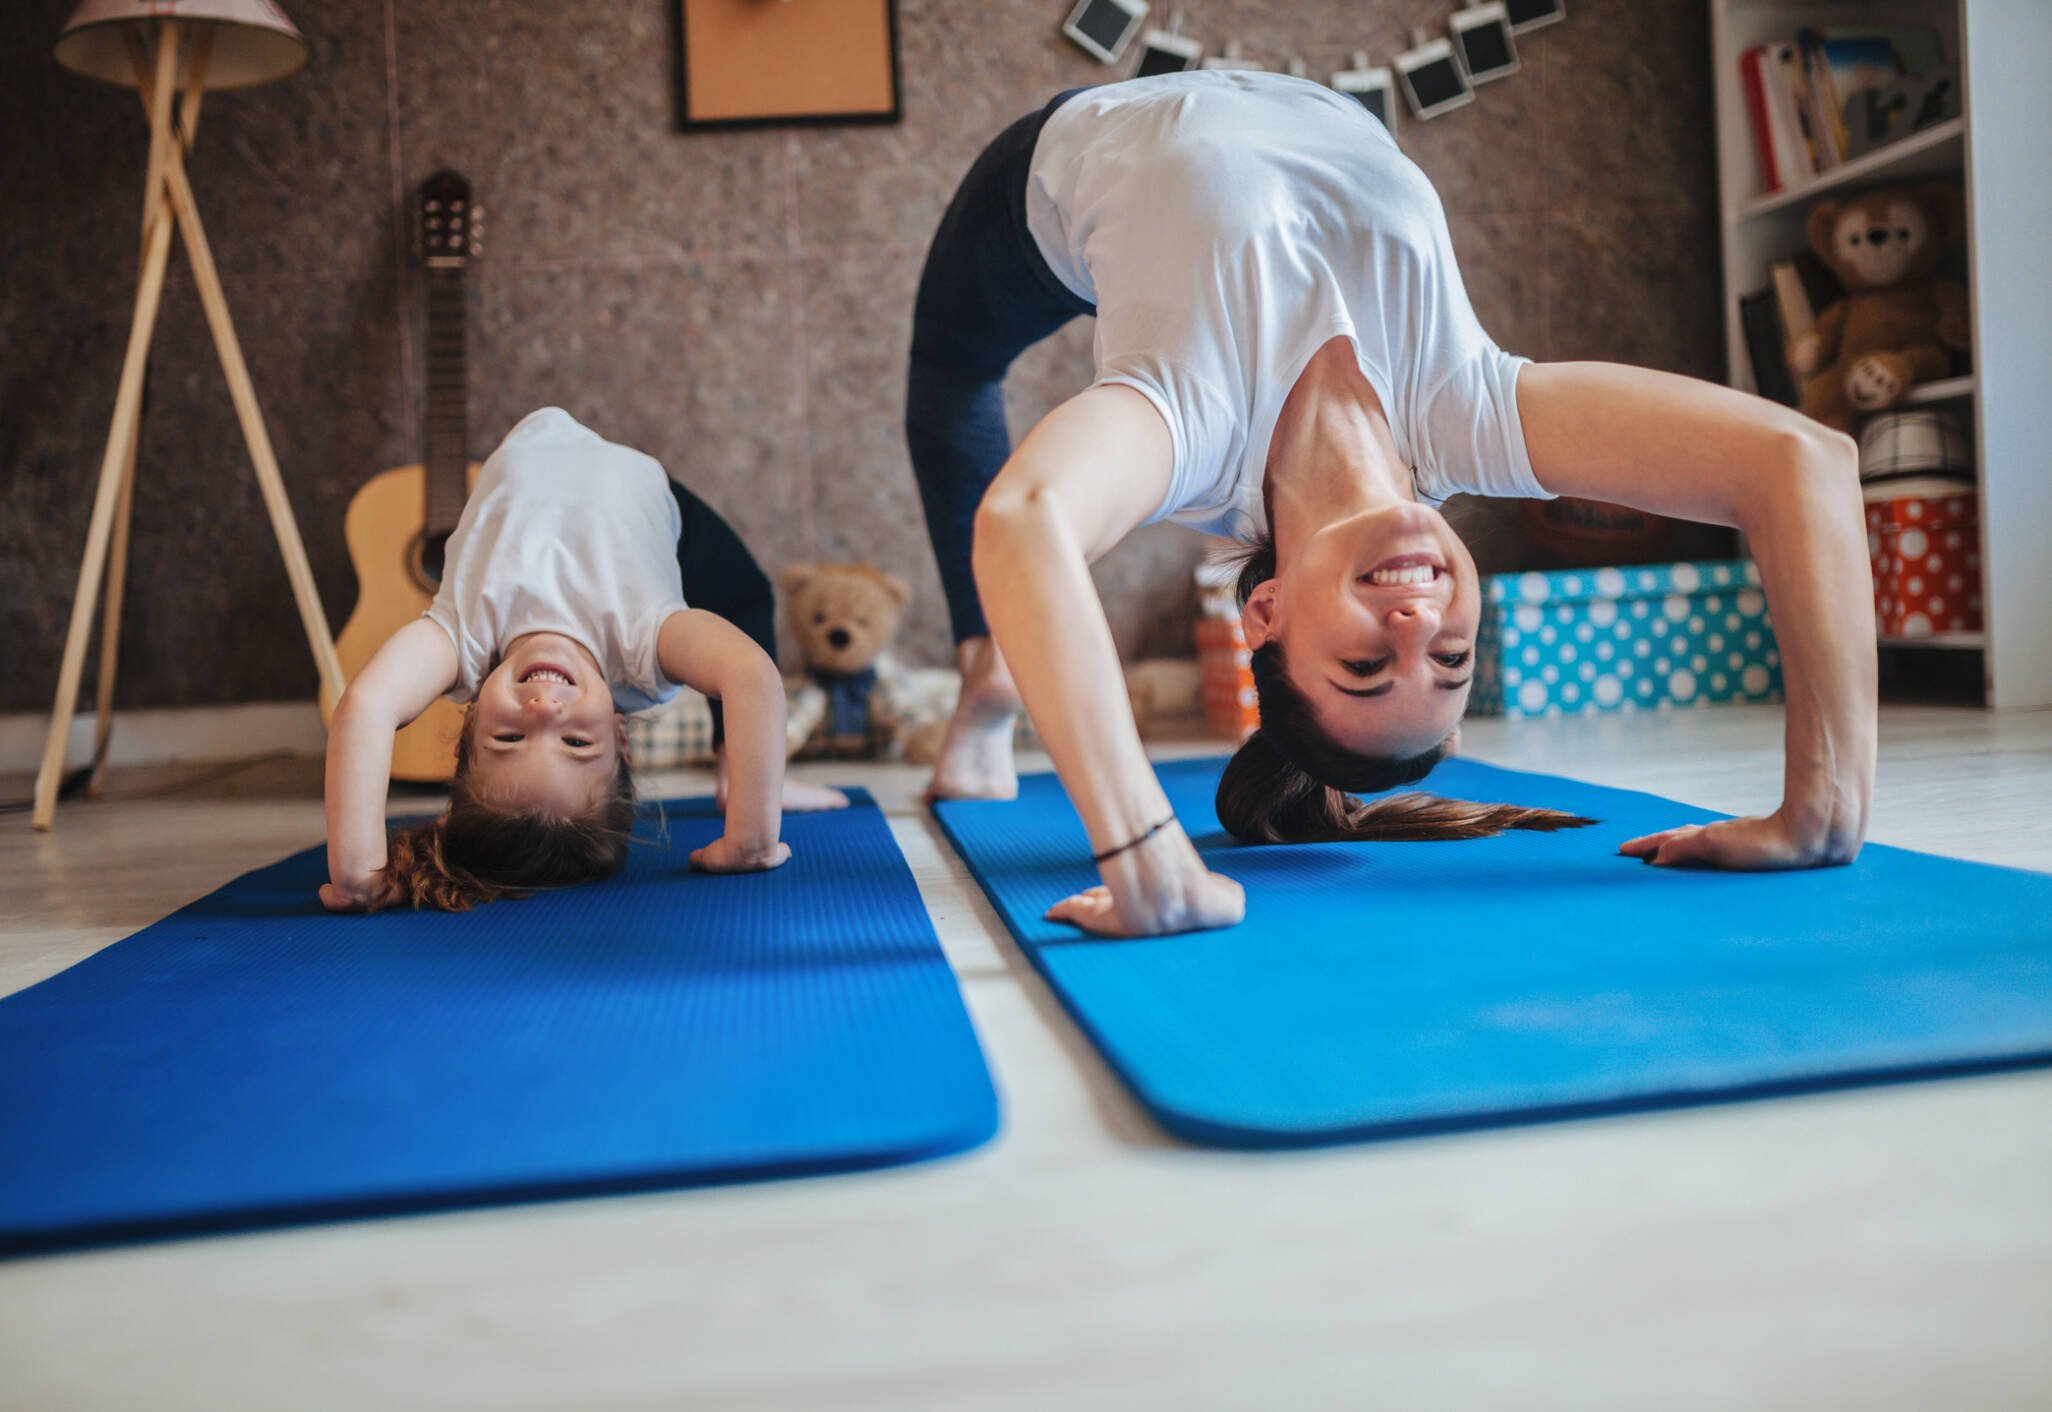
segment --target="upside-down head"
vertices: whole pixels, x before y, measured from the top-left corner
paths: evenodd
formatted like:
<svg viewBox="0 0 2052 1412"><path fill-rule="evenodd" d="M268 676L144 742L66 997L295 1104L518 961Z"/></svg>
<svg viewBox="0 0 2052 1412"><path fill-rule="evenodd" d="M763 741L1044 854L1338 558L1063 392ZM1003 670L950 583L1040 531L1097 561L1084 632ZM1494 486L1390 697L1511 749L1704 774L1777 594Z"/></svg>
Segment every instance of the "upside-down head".
<svg viewBox="0 0 2052 1412"><path fill-rule="evenodd" d="M635 797L623 717L614 710L610 692L591 654L573 640L551 632L520 637L480 686L456 745L457 766L445 815L392 837L386 871L401 900L413 906L458 911L502 897L603 879L624 867L635 814Z"/></svg>
<svg viewBox="0 0 2052 1412"><path fill-rule="evenodd" d="M1363 804L1354 794L1377 793L1422 779L1452 746L1471 688L1480 606L1479 574L1465 546L1437 510L1403 501L1323 526L1280 563L1272 539L1257 541L1242 566L1237 586L1262 725L1227 764L1216 804L1223 825L1242 841L1263 843L1345 839L1416 840L1486 837L1510 828L1551 830L1591 821L1554 811L1469 803L1410 793Z"/></svg>

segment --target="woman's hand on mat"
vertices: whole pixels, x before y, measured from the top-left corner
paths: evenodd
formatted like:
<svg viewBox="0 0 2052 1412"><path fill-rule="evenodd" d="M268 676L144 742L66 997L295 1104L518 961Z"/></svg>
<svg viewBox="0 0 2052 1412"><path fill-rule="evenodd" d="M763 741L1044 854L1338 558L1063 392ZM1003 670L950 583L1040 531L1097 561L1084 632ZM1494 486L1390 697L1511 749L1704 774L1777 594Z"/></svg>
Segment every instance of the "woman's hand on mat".
<svg viewBox="0 0 2052 1412"><path fill-rule="evenodd" d="M1859 852L1857 839L1848 844L1827 834L1814 840L1802 838L1779 811L1769 816L1735 818L1702 825L1688 825L1635 838L1620 845L1620 853L1660 866L1698 867L1742 871L1791 870L1847 864Z"/></svg>
<svg viewBox="0 0 2052 1412"><path fill-rule="evenodd" d="M781 841L774 841L766 845L742 843L726 833L711 843L692 852L689 860L693 868L714 873L728 873L772 870L784 864L791 856L789 845Z"/></svg>
<svg viewBox="0 0 2052 1412"><path fill-rule="evenodd" d="M1110 937L1136 937L1235 926L1245 915L1245 898L1240 883L1207 870L1194 858L1168 869L1146 870L1133 866L1121 867L1124 858L1110 860L1105 872L1115 885L1101 884L1053 905L1044 916L1046 920L1072 924L1090 933Z"/></svg>

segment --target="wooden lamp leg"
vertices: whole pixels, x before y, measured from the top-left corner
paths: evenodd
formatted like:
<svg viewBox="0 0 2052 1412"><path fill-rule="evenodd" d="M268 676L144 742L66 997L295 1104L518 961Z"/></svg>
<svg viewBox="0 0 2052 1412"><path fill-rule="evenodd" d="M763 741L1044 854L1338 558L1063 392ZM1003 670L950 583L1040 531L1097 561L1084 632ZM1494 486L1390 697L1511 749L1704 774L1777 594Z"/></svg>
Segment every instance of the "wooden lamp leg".
<svg viewBox="0 0 2052 1412"><path fill-rule="evenodd" d="M322 684L322 691L330 705L339 699L346 680L311 571L211 253L179 153L174 149L167 158L166 175L172 202L206 316L226 377Z"/></svg>
<svg viewBox="0 0 2052 1412"><path fill-rule="evenodd" d="M121 616L124 602L126 571L130 543L140 414L126 440L106 574L105 601L102 618L100 662L96 680L96 721L91 757L93 769L87 792L98 796L104 789L107 749L111 735L113 700L118 663Z"/></svg>
<svg viewBox="0 0 2052 1412"><path fill-rule="evenodd" d="M89 792L98 796L104 788L119 656L121 624L131 532L135 473L140 433L140 408L127 443L107 571L99 669L96 679L96 723L91 757L93 772L88 785ZM167 71L160 61L154 82L144 83L147 60L139 42L131 38L132 54L138 70L138 95L143 98L146 116L152 117L152 162L143 215L143 248L146 253L155 221L176 219L165 189L153 115L168 102ZM175 139L183 152L192 151L214 35L213 27L201 28L192 50Z"/></svg>
<svg viewBox="0 0 2052 1412"><path fill-rule="evenodd" d="M173 228L171 221L159 219L151 222L131 326L71 616L48 737L36 784L31 824L40 831L51 827L102 576L106 568L109 543L139 413L142 377L159 307ZM155 90L164 99L152 108L152 152L162 148L160 129L169 129L171 80L175 71L175 31L168 22L159 49Z"/></svg>

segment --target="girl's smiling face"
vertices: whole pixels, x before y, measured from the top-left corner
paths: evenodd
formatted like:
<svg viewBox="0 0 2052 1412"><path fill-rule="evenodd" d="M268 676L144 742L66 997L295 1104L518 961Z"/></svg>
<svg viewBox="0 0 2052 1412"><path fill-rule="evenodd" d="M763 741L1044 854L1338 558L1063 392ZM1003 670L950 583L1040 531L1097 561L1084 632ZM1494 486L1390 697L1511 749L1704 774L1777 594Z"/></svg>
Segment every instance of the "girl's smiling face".
<svg viewBox="0 0 2052 1412"><path fill-rule="evenodd" d="M515 639L478 689L471 724L470 768L479 791L498 804L540 809L565 818L581 815L604 799L625 744L625 718L614 711L611 693L593 656L578 642L558 633L536 632Z"/></svg>

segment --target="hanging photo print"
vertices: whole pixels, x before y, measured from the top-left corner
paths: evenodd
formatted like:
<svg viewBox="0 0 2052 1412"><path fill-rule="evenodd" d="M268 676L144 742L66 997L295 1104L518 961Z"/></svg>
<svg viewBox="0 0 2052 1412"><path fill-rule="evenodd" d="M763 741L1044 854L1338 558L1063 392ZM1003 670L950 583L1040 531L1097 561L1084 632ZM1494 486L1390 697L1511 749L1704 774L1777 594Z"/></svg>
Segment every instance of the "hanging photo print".
<svg viewBox="0 0 2052 1412"><path fill-rule="evenodd" d="M1392 62L1415 115L1420 118L1431 118L1473 102L1474 93L1447 40L1429 39L1418 42L1414 48L1396 56Z"/></svg>
<svg viewBox="0 0 2052 1412"><path fill-rule="evenodd" d="M1513 31L1520 34L1564 20L1564 0L1506 0L1506 11Z"/></svg>
<svg viewBox="0 0 2052 1412"><path fill-rule="evenodd" d="M1353 68L1333 74L1330 85L1335 90L1355 98L1387 128L1393 128L1395 118L1393 93L1394 77L1391 68L1370 66L1364 53L1356 53L1353 57Z"/></svg>
<svg viewBox="0 0 2052 1412"><path fill-rule="evenodd" d="M1464 71L1473 85L1489 82L1516 72L1520 67L1506 10L1502 3L1475 4L1453 15L1449 21L1449 28Z"/></svg>
<svg viewBox="0 0 2052 1412"><path fill-rule="evenodd" d="M1079 0L1062 27L1065 34L1079 46L1106 64L1116 63L1139 29L1149 10L1145 0Z"/></svg>
<svg viewBox="0 0 2052 1412"><path fill-rule="evenodd" d="M1142 38L1141 56L1134 76L1141 78L1193 69L1202 55L1202 43L1194 38L1152 27Z"/></svg>

